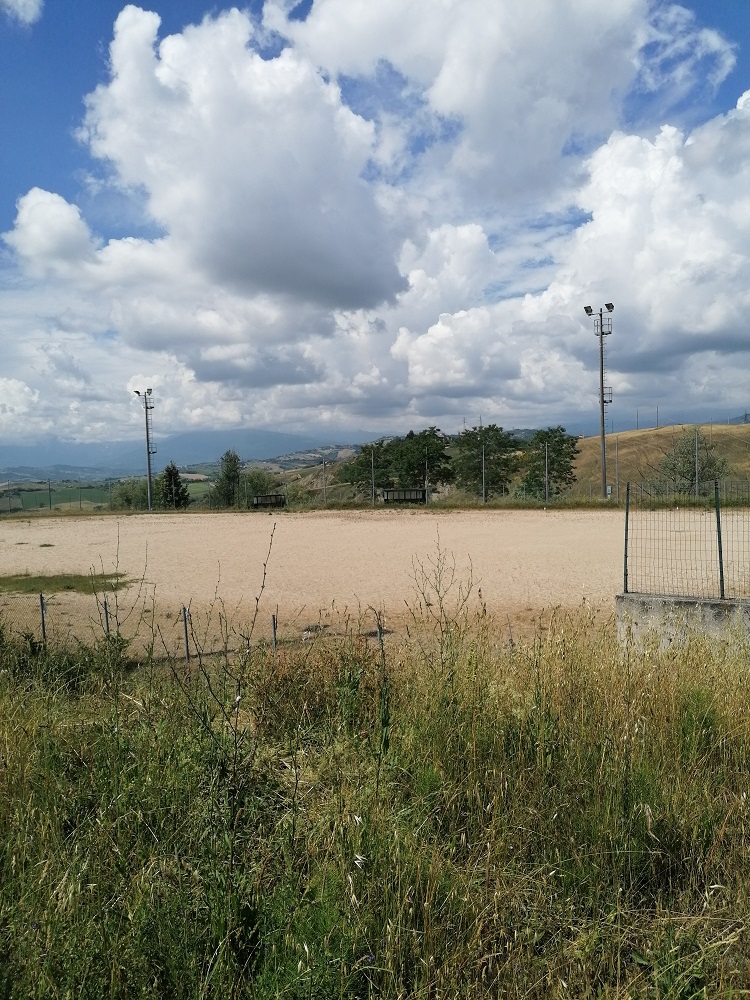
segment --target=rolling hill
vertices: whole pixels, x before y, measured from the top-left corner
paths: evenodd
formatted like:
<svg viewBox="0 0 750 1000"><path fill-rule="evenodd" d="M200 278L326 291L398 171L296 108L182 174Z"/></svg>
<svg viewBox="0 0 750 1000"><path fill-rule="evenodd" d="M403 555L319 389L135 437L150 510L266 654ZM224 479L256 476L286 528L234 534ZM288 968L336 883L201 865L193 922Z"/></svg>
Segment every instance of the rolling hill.
<svg viewBox="0 0 750 1000"><path fill-rule="evenodd" d="M627 482L640 482L659 478L658 468L662 459L671 449L675 441L686 431L692 432L695 425L675 425L664 427L610 434L606 438L608 483L612 485L615 493L618 477L621 490ZM728 461L731 478L750 479L750 424L698 424L699 432L714 445L718 453ZM580 451L575 465L576 485L574 492L580 495L597 495L601 487L601 456L599 436L591 436L579 440Z"/></svg>

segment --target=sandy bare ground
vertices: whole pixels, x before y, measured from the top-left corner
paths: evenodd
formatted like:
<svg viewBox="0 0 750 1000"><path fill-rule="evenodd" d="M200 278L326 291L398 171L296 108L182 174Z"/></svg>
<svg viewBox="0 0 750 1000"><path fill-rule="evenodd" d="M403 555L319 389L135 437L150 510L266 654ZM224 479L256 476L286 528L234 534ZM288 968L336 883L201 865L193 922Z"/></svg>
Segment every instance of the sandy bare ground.
<svg viewBox="0 0 750 1000"><path fill-rule="evenodd" d="M263 562L268 564L258 626L263 633L275 612L281 627L300 629L330 615L371 618L370 607L382 612L390 624L402 619L417 599L415 580L421 564L430 576L440 548L456 568L456 578L466 583L470 577L490 612L520 622L553 607L578 608L584 603L610 612L622 585L624 519L620 511L432 511L408 509L383 511L252 514L192 514L9 519L0 520L0 574L120 571L136 582L163 620L174 620L184 604L198 617L220 609L230 621L251 616L263 579ZM135 584L120 601L135 600ZM72 608L78 598L62 597Z"/></svg>

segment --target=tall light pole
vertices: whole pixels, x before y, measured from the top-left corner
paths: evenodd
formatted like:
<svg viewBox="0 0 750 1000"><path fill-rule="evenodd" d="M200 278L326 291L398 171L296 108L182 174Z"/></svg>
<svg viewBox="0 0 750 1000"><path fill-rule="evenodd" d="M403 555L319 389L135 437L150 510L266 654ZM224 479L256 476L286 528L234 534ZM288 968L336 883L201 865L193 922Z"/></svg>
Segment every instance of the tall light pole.
<svg viewBox="0 0 750 1000"><path fill-rule="evenodd" d="M148 510L152 511L152 479L151 456L156 453L156 448L151 446L151 412L154 406L152 398L152 388L148 388L142 393L138 390L134 390L135 394L143 400L145 417L146 452L147 456L147 496Z"/></svg>
<svg viewBox="0 0 750 1000"><path fill-rule="evenodd" d="M612 333L612 321L610 317L604 315L604 309L609 313L613 312L614 306L610 301L596 313L590 306L585 306L584 310L588 316L594 318L595 334L599 339L599 367L600 371L599 392L600 420L601 466L601 481L602 499L608 499L607 486L606 455L605 403L612 401L611 388L605 389L608 395L605 399L604 370L604 337Z"/></svg>

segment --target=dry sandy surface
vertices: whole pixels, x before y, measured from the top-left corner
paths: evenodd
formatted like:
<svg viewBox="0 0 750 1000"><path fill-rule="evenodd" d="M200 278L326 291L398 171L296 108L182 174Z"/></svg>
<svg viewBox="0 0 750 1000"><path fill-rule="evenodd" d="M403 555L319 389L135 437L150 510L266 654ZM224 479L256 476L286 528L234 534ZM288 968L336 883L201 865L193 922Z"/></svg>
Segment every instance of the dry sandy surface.
<svg viewBox="0 0 750 1000"><path fill-rule="evenodd" d="M490 612L518 623L554 607L579 608L583 603L612 612L616 593L622 591L623 515L618 511L432 511L407 509L382 511L251 514L190 514L8 519L0 520L0 573L123 572L132 580L142 580L141 595L147 594L160 614L175 616L184 604L198 615L220 607L230 620L249 617L261 590L264 561L268 567L259 620L263 632L272 613L277 613L280 627L300 629L327 616L373 617L370 607L383 612L389 624L402 621L418 597L415 582L421 564L430 576L440 549L455 566L457 580L466 583L470 577Z"/></svg>

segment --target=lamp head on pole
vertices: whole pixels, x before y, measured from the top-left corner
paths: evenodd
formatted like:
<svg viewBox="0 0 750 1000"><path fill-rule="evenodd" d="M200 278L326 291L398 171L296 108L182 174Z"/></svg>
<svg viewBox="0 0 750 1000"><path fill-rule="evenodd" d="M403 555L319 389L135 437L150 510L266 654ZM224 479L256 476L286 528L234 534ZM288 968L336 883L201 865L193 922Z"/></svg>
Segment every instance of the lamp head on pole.
<svg viewBox="0 0 750 1000"><path fill-rule="evenodd" d="M610 302L611 303L605 303L605 306L608 312L612 312L614 308L614 304Z"/></svg>
<svg viewBox="0 0 750 1000"><path fill-rule="evenodd" d="M585 306L584 309L585 313L589 316L593 315L593 310L591 306Z"/></svg>

